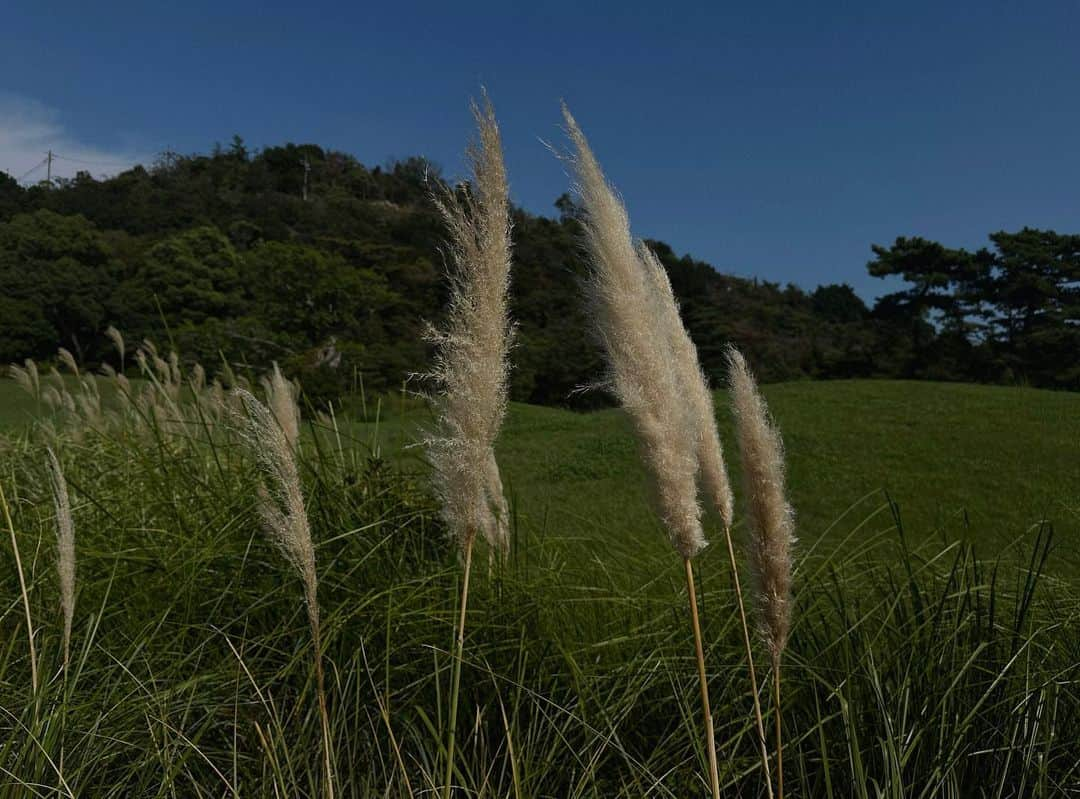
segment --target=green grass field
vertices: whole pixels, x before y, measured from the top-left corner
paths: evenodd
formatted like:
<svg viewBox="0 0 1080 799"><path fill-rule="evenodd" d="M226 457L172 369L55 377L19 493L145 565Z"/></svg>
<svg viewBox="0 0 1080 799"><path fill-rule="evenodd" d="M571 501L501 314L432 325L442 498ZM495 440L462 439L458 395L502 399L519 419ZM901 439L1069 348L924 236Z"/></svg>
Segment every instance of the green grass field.
<svg viewBox="0 0 1080 799"><path fill-rule="evenodd" d="M1061 796L1080 789L1080 587L1077 575L1080 396L1040 391L941 384L867 381L765 386L786 441L800 538L793 633L785 659L785 753L790 797ZM228 425L204 422L203 410L142 417L134 411L96 428L77 416L55 426L31 424L33 405L9 382L0 382L0 482L13 517L0 531L0 796L323 797L309 638L298 579L258 529L253 465ZM514 405L498 449L512 503L514 546L507 566L491 569L481 548L470 599L455 775L456 799L678 799L705 795L704 754L682 569L649 510L647 487L626 422L618 410L580 413ZM353 402L334 428L315 420L305 438L301 464L317 559L338 796L403 798L439 794L445 758L447 697L460 565L437 520L419 450L410 447L427 416L420 403L391 397L365 413ZM723 795L763 797L732 586L721 545L696 559ZM47 442L59 451L75 503L77 582L71 672L61 670L53 513L43 461ZM41 685L33 692L25 614L11 546L14 537L22 554ZM907 533L902 540L883 488L897 505ZM730 442L730 424L721 405L721 433Z"/></svg>
<svg viewBox="0 0 1080 799"><path fill-rule="evenodd" d="M971 540L988 555L1018 538L1045 519L1053 524L1064 557L1080 567L1080 396L1034 389L903 381L833 381L766 385L763 390L784 436L789 462L789 485L802 547L825 546L831 538L837 540L885 501L884 491L899 507L904 526L912 537ZM514 404L499 442L500 465L522 529L623 547L664 546L662 531L649 506L647 479L636 452L633 436L621 411L614 409L582 414L550 408ZM403 442L415 439L427 416L413 403L403 415L390 398L387 417L379 421L379 438L386 453L401 452ZM723 395L717 395L719 425L734 476L738 458ZM362 441L372 441L375 423L353 425L354 435Z"/></svg>
<svg viewBox="0 0 1080 799"><path fill-rule="evenodd" d="M848 530L843 518L862 520L868 509L884 504L883 491L898 505L906 528L914 537L964 538L991 550L1007 544L1045 519L1053 524L1060 541L1080 542L1080 395L1033 389L905 381L792 382L763 388L784 437L789 461L789 485L803 548ZM647 483L628 424L619 409L584 413L514 404L499 442L499 459L520 527L561 537L599 538L617 546L663 545L661 529L650 508ZM406 460L423 458L419 449L408 449L429 419L421 405L386 398L379 412L370 402L365 410L369 419L380 416L379 423L354 421L364 415L356 402L340 421L353 439L369 445L376 433L384 454ZM35 403L9 380L0 382L0 427L17 427L33 418ZM722 394L718 396L718 417L733 475L737 474L738 458Z"/></svg>

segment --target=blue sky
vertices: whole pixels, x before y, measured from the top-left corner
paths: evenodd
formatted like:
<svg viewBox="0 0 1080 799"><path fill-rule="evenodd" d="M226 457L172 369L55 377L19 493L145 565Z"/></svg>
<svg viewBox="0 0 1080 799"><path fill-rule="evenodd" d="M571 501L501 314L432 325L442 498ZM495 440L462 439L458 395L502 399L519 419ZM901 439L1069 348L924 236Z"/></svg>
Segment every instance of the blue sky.
<svg viewBox="0 0 1080 799"><path fill-rule="evenodd" d="M19 177L50 147L101 172L165 149L198 152L239 132L253 147L296 140L347 150L369 164L421 153L458 175L471 126L466 101L486 84L500 116L515 202L546 214L569 181L541 140L562 144L557 102L564 97L587 132L605 169L624 195L637 235L662 239L726 271L807 286L843 280L870 298L884 287L864 271L871 243L889 243L896 235L923 235L957 246L979 247L989 231L1030 225L1077 231L1080 218L1080 3L1064 3L611 3L187 2L87 3L11 0L0 11L0 167ZM60 173L86 165L57 161Z"/></svg>

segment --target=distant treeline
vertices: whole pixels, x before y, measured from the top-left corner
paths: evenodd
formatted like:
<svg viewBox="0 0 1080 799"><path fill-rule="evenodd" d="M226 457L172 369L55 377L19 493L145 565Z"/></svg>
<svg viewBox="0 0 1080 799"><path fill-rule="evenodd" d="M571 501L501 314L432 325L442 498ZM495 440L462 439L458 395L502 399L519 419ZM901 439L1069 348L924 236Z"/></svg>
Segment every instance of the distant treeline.
<svg viewBox="0 0 1080 799"><path fill-rule="evenodd" d="M418 157L370 169L348 154L292 144L251 153L239 138L207 155L161 157L150 169L139 167L102 181L87 174L27 188L0 172L0 363L49 358L63 345L84 362L121 363L104 330L115 325L131 342L146 338L209 366L223 359L261 369L276 360L314 395L331 396L362 379L371 390L391 390L428 362L424 323L438 320L444 303L440 222L429 197L433 182L442 180L438 167ZM733 341L748 355L764 381L872 376L1008 382L1080 389L1080 236L1028 229L990 235L991 247L973 253L917 238L900 238L890 247L874 246L870 274L903 278L905 289L882 297L870 308L845 284L822 285L813 291L727 275L658 241L650 242L668 271L710 379L721 379L724 345ZM514 356L513 398L547 405L601 402L599 394L574 394L575 387L594 382L601 370L597 348L585 336L577 210L566 195L556 200L557 218L514 212L513 314L519 326Z"/></svg>

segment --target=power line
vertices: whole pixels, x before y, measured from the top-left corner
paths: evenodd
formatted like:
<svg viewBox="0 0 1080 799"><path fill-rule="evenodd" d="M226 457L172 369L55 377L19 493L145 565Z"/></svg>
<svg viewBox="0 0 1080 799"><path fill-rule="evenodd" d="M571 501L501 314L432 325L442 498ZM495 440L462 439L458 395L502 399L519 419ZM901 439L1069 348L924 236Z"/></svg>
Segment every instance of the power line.
<svg viewBox="0 0 1080 799"><path fill-rule="evenodd" d="M44 159L16 180L21 183L21 182L34 172L39 169L46 164L48 158Z"/></svg>
<svg viewBox="0 0 1080 799"><path fill-rule="evenodd" d="M76 158L71 158L70 155L61 155L57 152L50 150L48 154L22 176L18 178L16 182L22 182L31 175L39 170L43 166L48 164L50 174L48 180L52 182L52 164L53 160L68 161L74 164L84 164L87 166L107 166L130 167L135 163L132 161L92 161L88 159Z"/></svg>
<svg viewBox="0 0 1080 799"><path fill-rule="evenodd" d="M49 174L46 180L51 184L52 161L57 159L73 163L93 166L114 167L131 167L133 162L105 161L100 161L76 158L62 155L50 150L46 156L38 163L17 179L17 182L21 183L27 178L42 167L47 165Z"/></svg>
<svg viewBox="0 0 1080 799"><path fill-rule="evenodd" d="M119 167L130 166L132 162L104 161L96 161L69 157L58 154L54 152L52 157L58 159L81 164L100 166L115 166Z"/></svg>

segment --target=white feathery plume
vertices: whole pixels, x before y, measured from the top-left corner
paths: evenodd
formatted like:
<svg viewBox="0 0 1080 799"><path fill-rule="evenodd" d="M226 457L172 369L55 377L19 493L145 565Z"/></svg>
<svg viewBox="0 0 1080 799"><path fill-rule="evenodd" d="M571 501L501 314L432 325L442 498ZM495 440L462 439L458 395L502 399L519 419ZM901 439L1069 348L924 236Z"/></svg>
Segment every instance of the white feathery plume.
<svg viewBox="0 0 1080 799"><path fill-rule="evenodd" d="M130 381L125 374L118 372L115 377L116 384L122 396L126 399L130 399L132 394Z"/></svg>
<svg viewBox="0 0 1080 799"><path fill-rule="evenodd" d="M777 662L786 644L791 624L792 552L795 541L793 512L785 497L785 468L783 443L744 357L733 346L727 352L732 407L736 423L750 527L750 559L756 580L760 627L773 659Z"/></svg>
<svg viewBox="0 0 1080 799"><path fill-rule="evenodd" d="M314 549L304 503L299 475L291 446L283 430L267 406L243 389L234 391L241 401L245 414L242 429L243 439L254 457L265 480L256 510L268 535L303 579L309 614L313 624L318 624L317 585Z"/></svg>
<svg viewBox="0 0 1080 799"><path fill-rule="evenodd" d="M63 404L60 394L54 386L46 386L42 393L42 400L50 409L59 410Z"/></svg>
<svg viewBox="0 0 1080 799"><path fill-rule="evenodd" d="M696 444L699 485L721 517L743 635L760 751L768 798L773 796L768 763L768 755L749 628L731 532L733 517L733 496L717 428L714 402L695 347L680 317L678 305L666 270L652 251L643 242L639 247L639 252L653 280L655 304L654 317L661 332L667 338L681 393L686 403L689 422L696 430Z"/></svg>
<svg viewBox="0 0 1080 799"><path fill-rule="evenodd" d="M285 378L275 361L271 374L263 382L268 405L276 421L281 427L290 446L295 453L298 447L300 438L300 411L296 396L295 386Z"/></svg>
<svg viewBox="0 0 1080 799"><path fill-rule="evenodd" d="M238 397L243 410L239 415L241 436L255 459L263 478L258 488L256 510L265 532L302 579L306 608L313 639L319 707L324 739L324 763L329 793L333 797L330 730L325 695L320 618L317 595L317 577L314 546L293 449L282 427L274 417L269 408L244 389L236 389L233 394Z"/></svg>
<svg viewBox="0 0 1080 799"><path fill-rule="evenodd" d="M79 377L79 368L75 359L71 352L63 347L58 348L58 356L60 360L71 372L74 376Z"/></svg>
<svg viewBox="0 0 1080 799"><path fill-rule="evenodd" d="M40 379L36 363L31 358L25 359L23 368L13 363L9 367L9 372L11 376L21 388L36 400L40 398Z"/></svg>
<svg viewBox="0 0 1080 799"><path fill-rule="evenodd" d="M101 399L95 376L91 374L87 374L80 379L81 390L76 399L79 409L85 422L92 427L100 426L103 418L102 414Z"/></svg>
<svg viewBox="0 0 1080 799"><path fill-rule="evenodd" d="M573 160L577 178L576 189L585 213L583 224L590 261L590 283L597 333L607 355L609 384L634 425L643 458L652 475L659 512L675 548L685 558L695 557L707 544L703 533L696 486L697 460L695 427L689 423L667 339L651 323L655 308L653 279L635 246L625 208L604 175L579 126L564 105L563 114L577 153Z"/></svg>
<svg viewBox="0 0 1080 799"><path fill-rule="evenodd" d="M509 548L506 506L493 448L505 414L508 395L508 354L514 329L507 315L511 257L511 231L508 190L499 131L491 104L485 97L483 109L473 103L472 110L479 129L479 142L468 150L473 173L471 185L456 190L448 187L434 198L449 232L447 250L449 265L450 297L445 330L429 332L437 350L433 376L440 389L433 399L437 414L437 431L425 441L434 469L435 488L441 500L443 517L464 550L479 531L499 553Z"/></svg>
<svg viewBox="0 0 1080 799"><path fill-rule="evenodd" d="M111 340L119 355L121 364L121 371L124 371L124 366L126 349L125 342L121 333L116 327L110 325L105 332L106 336Z"/></svg>
<svg viewBox="0 0 1080 799"><path fill-rule="evenodd" d="M66 668L70 658L70 643L74 611L75 569L75 533L67 486L59 460L51 448L47 448L47 464L49 471L55 512L58 555L57 570L59 579L64 626L63 631L64 664Z"/></svg>
<svg viewBox="0 0 1080 799"><path fill-rule="evenodd" d="M701 368L697 350L680 317L678 305L666 270L651 250L643 243L639 245L640 255L653 282L656 302L654 316L669 345L680 394L687 404L690 422L696 429L696 448L699 471L698 482L720 516L726 531L731 529L733 518L733 496L717 428L714 401L707 380Z"/></svg>
<svg viewBox="0 0 1080 799"><path fill-rule="evenodd" d="M509 197L499 129L491 103L485 95L483 109L473 102L471 109L479 131L479 142L468 149L473 181L464 187L446 187L433 198L448 230L447 254L450 295L445 330L429 332L429 338L437 346L432 377L439 390L432 400L437 416L437 430L424 441L433 467L433 482L441 503L443 517L464 554L464 569L452 671L443 799L450 799L453 772L459 690L473 546L477 534L482 534L498 558L509 551L508 511L493 447L505 415L509 389L508 354L514 330L507 311L512 249Z"/></svg>
<svg viewBox="0 0 1080 799"><path fill-rule="evenodd" d="M180 366L178 354L174 351L170 351L168 357L169 372L171 384L179 388L183 382L182 377L182 372Z"/></svg>

